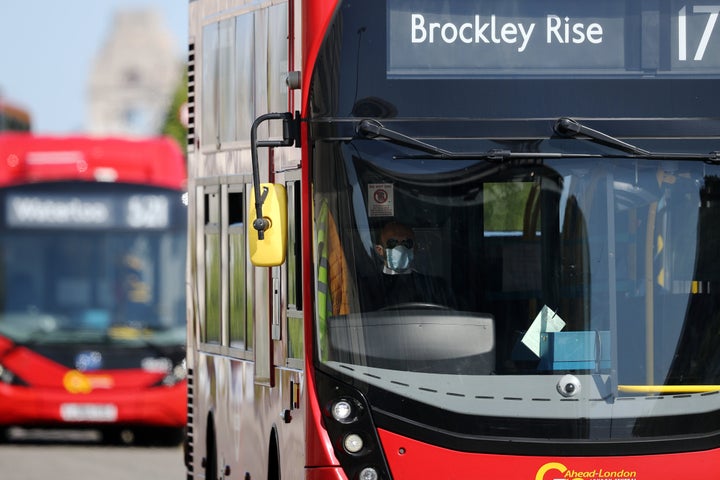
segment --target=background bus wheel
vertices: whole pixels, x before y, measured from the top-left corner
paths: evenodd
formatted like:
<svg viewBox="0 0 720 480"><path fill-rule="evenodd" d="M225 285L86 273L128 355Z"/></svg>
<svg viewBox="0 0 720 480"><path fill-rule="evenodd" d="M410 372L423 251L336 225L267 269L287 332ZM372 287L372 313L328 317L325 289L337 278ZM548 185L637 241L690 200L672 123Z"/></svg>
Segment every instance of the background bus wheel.
<svg viewBox="0 0 720 480"><path fill-rule="evenodd" d="M102 439L103 443L111 445L131 445L135 440L135 433L131 429L120 427L109 427L102 430Z"/></svg>
<svg viewBox="0 0 720 480"><path fill-rule="evenodd" d="M133 429L129 432L132 437L129 442L124 442L140 446L146 446L169 447L178 446L183 442L185 434L185 427L139 427Z"/></svg>
<svg viewBox="0 0 720 480"><path fill-rule="evenodd" d="M185 427L179 428L168 427L160 429L156 432L156 443L161 446L177 446L183 443L185 436Z"/></svg>
<svg viewBox="0 0 720 480"><path fill-rule="evenodd" d="M129 445L133 443L135 439L135 435L133 431L129 429L122 429L119 433L119 438L122 443L122 444Z"/></svg>

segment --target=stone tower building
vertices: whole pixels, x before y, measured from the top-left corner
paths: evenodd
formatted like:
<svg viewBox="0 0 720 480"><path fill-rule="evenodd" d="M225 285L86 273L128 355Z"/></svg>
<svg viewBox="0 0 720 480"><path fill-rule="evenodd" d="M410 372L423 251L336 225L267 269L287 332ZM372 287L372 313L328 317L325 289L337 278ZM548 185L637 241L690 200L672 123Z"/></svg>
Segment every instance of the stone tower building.
<svg viewBox="0 0 720 480"><path fill-rule="evenodd" d="M162 126L174 92L181 78L182 64L175 40L165 28L158 13L153 10L127 10L116 13L110 33L98 52L90 74L88 89L88 111L87 132L97 135L116 135L147 136L157 134Z"/></svg>

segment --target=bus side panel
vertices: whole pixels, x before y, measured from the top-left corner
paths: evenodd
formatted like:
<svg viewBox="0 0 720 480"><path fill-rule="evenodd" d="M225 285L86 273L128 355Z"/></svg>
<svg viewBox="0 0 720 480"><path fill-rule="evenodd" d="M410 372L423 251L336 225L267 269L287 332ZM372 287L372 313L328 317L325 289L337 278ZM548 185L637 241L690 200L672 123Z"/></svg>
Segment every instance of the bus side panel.
<svg viewBox="0 0 720 480"><path fill-rule="evenodd" d="M188 478L206 478L208 467L216 466L215 477L292 480L305 478L305 377L297 354L288 362L287 305L286 297L276 302L271 296L272 286L271 269L249 267L244 278L254 289L247 302L254 302L248 321L257 325L272 315L271 309L279 308L280 339L272 340L273 373L269 382L272 386L255 384L255 357L260 352L256 345L243 351L229 347L228 322L228 292L227 239L223 237L222 298L222 331L217 344L200 343L206 307L205 254L202 212L204 200L201 185L211 185L223 195L229 184L232 192L248 201L250 170L248 139L239 134L237 140L216 144L205 127L214 128L218 106L208 99L219 96L212 81L218 78L212 67L221 37L224 46L235 49L232 59L247 54L248 44L214 35L238 21L243 24L253 14L258 33L273 11L281 11L284 2L262 2L200 0L189 3L190 43L193 48L193 129L199 134L190 146L188 155L190 183L198 185L198 190L191 189L191 214L199 217L190 219L190 256L189 287L193 304L189 309L195 317L189 320L188 361L194 372L193 394L189 395L192 430L189 449ZM295 149L276 149L271 155L260 149L261 181L283 182L283 171L299 168L299 151ZM299 50L305 26L300 19L301 1L288 0L289 34L288 71L304 65ZM237 111L250 111L253 116L264 114L271 103L266 83L264 79L254 91L243 92L244 104L237 98L234 102L243 105ZM262 58L269 46L259 42L253 60L258 72L265 71ZM289 91L287 111L299 110L300 93ZM235 226L243 222L247 227L252 223L244 215L241 222L235 217ZM218 227L221 236L227 235L228 224ZM282 266L279 278L286 279L286 267ZM267 38L275 30L253 38ZM264 138L267 134L267 126L259 129ZM244 238L253 231L249 227Z"/></svg>
<svg viewBox="0 0 720 480"><path fill-rule="evenodd" d="M229 471L244 477L248 472L251 478L268 478L269 464L275 460L274 454L279 458L278 468L284 480L303 479L305 473L296 460L304 457L304 423L302 394L299 398L300 402L293 405L293 394L290 385L301 385L303 380L300 372L288 369L276 369L278 388L255 386L253 379L253 363L224 356L200 353L198 359L197 391L195 411L208 412L195 420L194 457L194 474L200 478L205 474L203 465L207 465L214 444L218 472ZM274 434L277 444L272 444ZM277 448L276 452L270 451L273 447Z"/></svg>

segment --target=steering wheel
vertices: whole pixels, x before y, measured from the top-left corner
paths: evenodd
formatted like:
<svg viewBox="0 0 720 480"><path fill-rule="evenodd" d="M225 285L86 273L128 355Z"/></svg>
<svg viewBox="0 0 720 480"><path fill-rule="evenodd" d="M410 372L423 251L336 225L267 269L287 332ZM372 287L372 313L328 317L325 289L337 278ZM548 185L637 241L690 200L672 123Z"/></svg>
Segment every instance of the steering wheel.
<svg viewBox="0 0 720 480"><path fill-rule="evenodd" d="M383 307L379 309L380 311L403 310L410 310L414 309L427 310L450 310L450 307L434 303L428 302L414 301L409 302L404 302L396 304Z"/></svg>

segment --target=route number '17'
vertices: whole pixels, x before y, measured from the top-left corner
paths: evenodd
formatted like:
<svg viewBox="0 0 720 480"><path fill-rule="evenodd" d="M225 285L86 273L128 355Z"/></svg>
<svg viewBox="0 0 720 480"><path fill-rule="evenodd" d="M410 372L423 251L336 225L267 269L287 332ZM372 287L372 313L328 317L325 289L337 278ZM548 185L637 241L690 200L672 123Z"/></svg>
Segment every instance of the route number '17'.
<svg viewBox="0 0 720 480"><path fill-rule="evenodd" d="M709 14L707 22L693 59L695 61L702 61L720 11L720 5L705 5L699 6L697 5L692 7L694 13L705 14ZM687 24L686 7L684 6L679 10L678 17L678 44L679 60L683 61L687 60Z"/></svg>

